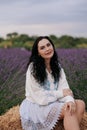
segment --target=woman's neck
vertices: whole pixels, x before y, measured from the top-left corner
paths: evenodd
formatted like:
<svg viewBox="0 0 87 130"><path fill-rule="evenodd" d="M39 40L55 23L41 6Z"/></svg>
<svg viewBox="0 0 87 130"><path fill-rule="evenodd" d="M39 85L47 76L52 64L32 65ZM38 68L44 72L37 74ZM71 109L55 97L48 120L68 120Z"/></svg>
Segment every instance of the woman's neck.
<svg viewBox="0 0 87 130"><path fill-rule="evenodd" d="M51 71L50 60L45 60L45 64L48 71L50 72Z"/></svg>

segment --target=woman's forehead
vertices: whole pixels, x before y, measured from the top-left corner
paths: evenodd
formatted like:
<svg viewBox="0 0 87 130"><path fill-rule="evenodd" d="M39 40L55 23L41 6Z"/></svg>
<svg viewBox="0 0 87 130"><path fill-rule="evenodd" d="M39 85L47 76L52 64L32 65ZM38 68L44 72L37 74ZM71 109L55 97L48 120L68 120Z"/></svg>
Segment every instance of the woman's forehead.
<svg viewBox="0 0 87 130"><path fill-rule="evenodd" d="M46 45L48 43L50 43L50 41L46 39L43 39L39 41L38 46L38 47Z"/></svg>

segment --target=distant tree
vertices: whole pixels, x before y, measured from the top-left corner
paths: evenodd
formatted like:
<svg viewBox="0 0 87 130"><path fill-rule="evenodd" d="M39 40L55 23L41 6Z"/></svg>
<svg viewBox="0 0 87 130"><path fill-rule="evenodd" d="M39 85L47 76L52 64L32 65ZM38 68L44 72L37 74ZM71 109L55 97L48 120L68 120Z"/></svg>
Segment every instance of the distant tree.
<svg viewBox="0 0 87 130"><path fill-rule="evenodd" d="M87 38L80 37L79 40L81 44L83 43L87 44Z"/></svg>
<svg viewBox="0 0 87 130"><path fill-rule="evenodd" d="M9 33L6 35L8 39L11 39L12 37L12 33Z"/></svg>
<svg viewBox="0 0 87 130"><path fill-rule="evenodd" d="M75 46L74 39L74 38L70 36L64 35L65 36L61 36L59 39L61 48L62 47L67 48L74 47Z"/></svg>
<svg viewBox="0 0 87 130"><path fill-rule="evenodd" d="M20 34L22 35L16 35L13 39L12 37L13 42L13 46L16 47L23 47L24 44L28 41L29 41L29 36L25 34Z"/></svg>
<svg viewBox="0 0 87 130"><path fill-rule="evenodd" d="M53 40L52 41L56 42L58 39L58 37L54 35L50 35L49 37Z"/></svg>
<svg viewBox="0 0 87 130"><path fill-rule="evenodd" d="M58 39L58 37L52 34L49 36L49 37L53 39Z"/></svg>
<svg viewBox="0 0 87 130"><path fill-rule="evenodd" d="M13 33L9 33L5 36L7 36L7 40L11 41L11 44L13 44L13 36L14 34Z"/></svg>
<svg viewBox="0 0 87 130"><path fill-rule="evenodd" d="M0 37L0 43L4 41L4 38Z"/></svg>
<svg viewBox="0 0 87 130"><path fill-rule="evenodd" d="M18 33L17 32L13 32L12 35L12 37L17 37L18 35Z"/></svg>
<svg viewBox="0 0 87 130"><path fill-rule="evenodd" d="M19 36L19 40L24 43L28 41L29 40L29 36L26 34L22 34Z"/></svg>
<svg viewBox="0 0 87 130"><path fill-rule="evenodd" d="M28 38L32 41L35 41L38 36L36 35L32 36Z"/></svg>
<svg viewBox="0 0 87 130"><path fill-rule="evenodd" d="M8 39L10 39L14 38L18 36L18 33L16 32L12 32L14 33L9 33L6 35Z"/></svg>

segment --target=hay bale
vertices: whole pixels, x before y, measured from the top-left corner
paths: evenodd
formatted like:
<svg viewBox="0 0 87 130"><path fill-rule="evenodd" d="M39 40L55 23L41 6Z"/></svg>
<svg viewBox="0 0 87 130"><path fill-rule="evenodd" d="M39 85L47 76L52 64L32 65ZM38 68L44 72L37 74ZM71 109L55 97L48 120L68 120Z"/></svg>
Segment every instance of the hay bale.
<svg viewBox="0 0 87 130"><path fill-rule="evenodd" d="M20 118L19 111L19 106L17 106L12 108L9 110L9 111L4 114L5 115L0 116L0 130L22 130ZM81 130L87 130L87 112L85 112L84 116L81 123ZM61 121L60 120L56 126L55 126L54 130L64 130L63 126L63 122Z"/></svg>
<svg viewBox="0 0 87 130"><path fill-rule="evenodd" d="M22 130L21 125L19 111L19 106L17 106L12 108L9 110L9 111L4 114L5 115L0 116L0 130Z"/></svg>

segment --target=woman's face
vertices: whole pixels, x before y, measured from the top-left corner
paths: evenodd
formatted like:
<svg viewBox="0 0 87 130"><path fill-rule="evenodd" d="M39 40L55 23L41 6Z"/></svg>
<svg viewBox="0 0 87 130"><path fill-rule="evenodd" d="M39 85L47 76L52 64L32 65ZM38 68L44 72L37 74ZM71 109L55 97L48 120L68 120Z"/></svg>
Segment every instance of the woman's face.
<svg viewBox="0 0 87 130"><path fill-rule="evenodd" d="M54 53L54 49L52 45L49 41L50 40L45 39L41 39L43 40L39 41L38 46L38 54L43 58L46 60L47 59L51 59Z"/></svg>

